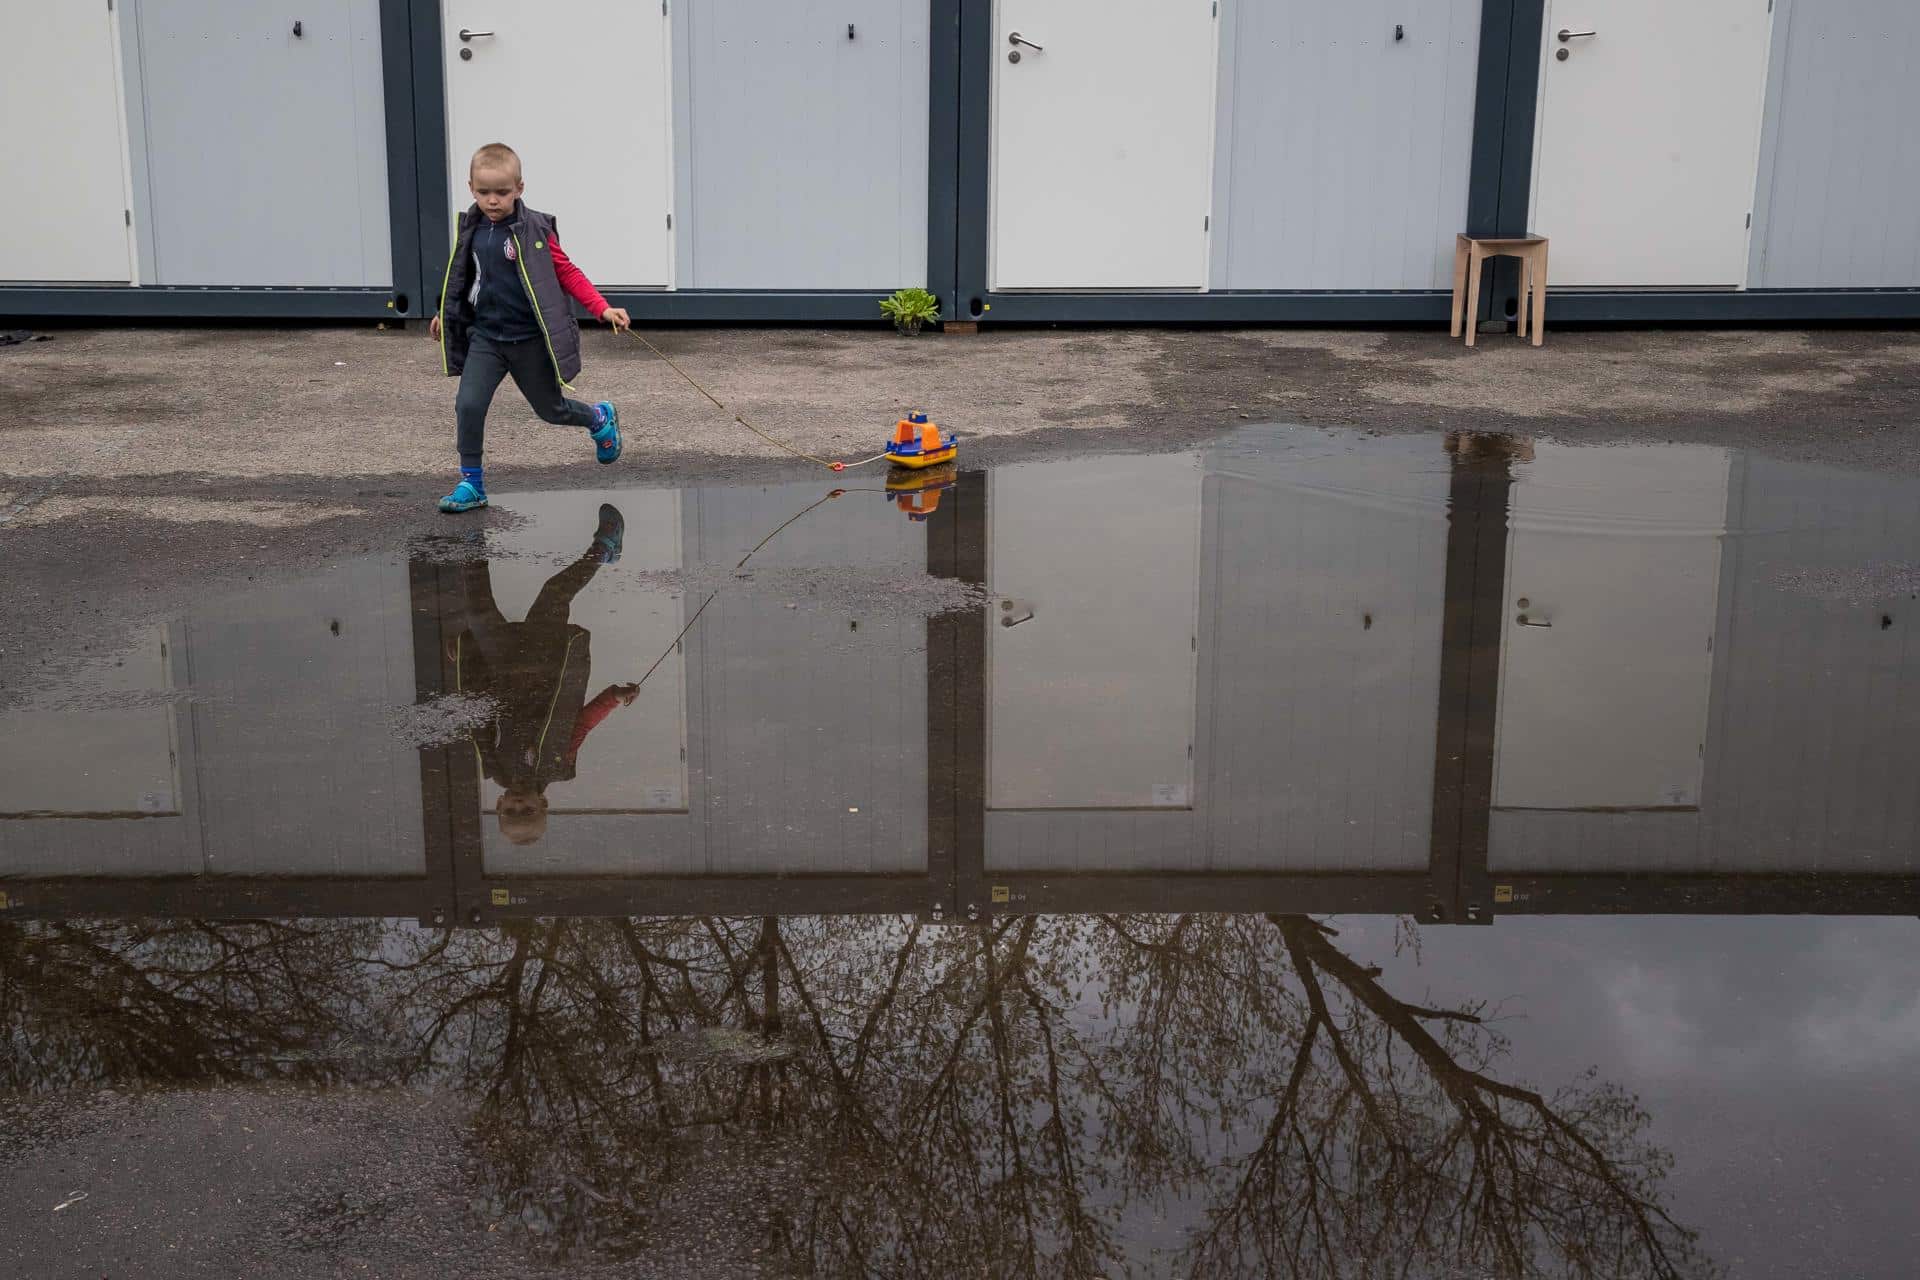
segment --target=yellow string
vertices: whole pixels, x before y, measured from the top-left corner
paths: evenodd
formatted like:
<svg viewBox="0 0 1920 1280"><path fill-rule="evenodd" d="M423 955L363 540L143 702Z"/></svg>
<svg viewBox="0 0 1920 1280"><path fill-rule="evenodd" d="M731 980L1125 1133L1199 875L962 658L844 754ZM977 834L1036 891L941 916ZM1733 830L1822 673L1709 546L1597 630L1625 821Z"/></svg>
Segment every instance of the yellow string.
<svg viewBox="0 0 1920 1280"><path fill-rule="evenodd" d="M654 344L630 327L617 328L616 332L625 333L639 341L687 382L692 387L723 412L731 413L734 421L772 445L792 455L826 467L837 472L866 465L889 456L884 452L853 462L839 462L813 455L793 447L755 426L741 414L730 410L703 386Z"/></svg>

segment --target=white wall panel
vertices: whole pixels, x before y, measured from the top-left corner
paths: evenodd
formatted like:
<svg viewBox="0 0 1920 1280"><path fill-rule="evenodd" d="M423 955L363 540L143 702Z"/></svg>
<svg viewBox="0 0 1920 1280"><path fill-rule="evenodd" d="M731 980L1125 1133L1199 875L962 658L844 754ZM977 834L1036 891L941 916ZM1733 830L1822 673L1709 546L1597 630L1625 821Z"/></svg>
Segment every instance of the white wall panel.
<svg viewBox="0 0 1920 1280"><path fill-rule="evenodd" d="M115 17L105 4L35 0L0 0L0 167L12 191L7 235L0 237L0 281L128 283L132 275L127 209L125 136Z"/></svg>

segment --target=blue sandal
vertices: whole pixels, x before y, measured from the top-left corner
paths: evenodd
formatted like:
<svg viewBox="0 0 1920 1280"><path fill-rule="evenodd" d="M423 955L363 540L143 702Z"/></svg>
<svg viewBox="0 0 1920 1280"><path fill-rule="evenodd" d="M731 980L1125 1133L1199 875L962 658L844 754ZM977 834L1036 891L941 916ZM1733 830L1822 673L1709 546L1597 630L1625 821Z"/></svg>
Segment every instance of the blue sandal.
<svg viewBox="0 0 1920 1280"><path fill-rule="evenodd" d="M484 492L476 488L463 478L450 493L439 500L438 507L441 512L450 514L470 511L488 506L488 499Z"/></svg>
<svg viewBox="0 0 1920 1280"><path fill-rule="evenodd" d="M594 551L601 564L610 565L618 562L622 555L624 536L624 520L620 511L610 504L601 504L599 511L599 521L595 536Z"/></svg>
<svg viewBox="0 0 1920 1280"><path fill-rule="evenodd" d="M611 464L621 456L622 444L616 407L610 401L601 401L596 406L602 416L602 425L590 434L595 444L597 461L602 464Z"/></svg>

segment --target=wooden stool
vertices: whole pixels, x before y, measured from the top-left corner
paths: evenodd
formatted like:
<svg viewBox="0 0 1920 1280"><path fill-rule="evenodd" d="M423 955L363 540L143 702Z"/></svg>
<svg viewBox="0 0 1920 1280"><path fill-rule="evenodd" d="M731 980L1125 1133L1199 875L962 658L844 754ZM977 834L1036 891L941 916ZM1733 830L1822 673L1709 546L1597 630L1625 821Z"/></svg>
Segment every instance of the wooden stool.
<svg viewBox="0 0 1920 1280"><path fill-rule="evenodd" d="M1532 345L1541 346L1544 338L1545 299L1548 276L1548 239L1540 236L1502 237L1474 237L1463 234L1457 236L1452 301L1451 336L1460 337L1464 323L1467 347L1475 346L1483 264L1489 257L1512 256L1522 260L1522 281L1517 312L1517 333L1522 338L1528 337L1531 310Z"/></svg>

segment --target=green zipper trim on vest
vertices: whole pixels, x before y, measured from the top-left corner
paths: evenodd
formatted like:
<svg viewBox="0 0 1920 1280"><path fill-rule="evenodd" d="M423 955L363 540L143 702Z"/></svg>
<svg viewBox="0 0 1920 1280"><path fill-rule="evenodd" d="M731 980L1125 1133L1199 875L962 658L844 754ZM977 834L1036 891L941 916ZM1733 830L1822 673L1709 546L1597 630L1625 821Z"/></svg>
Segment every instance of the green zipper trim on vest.
<svg viewBox="0 0 1920 1280"><path fill-rule="evenodd" d="M445 319L447 287L450 281L451 268L458 253L462 215L456 213L451 247L443 277L439 311L440 350L442 359L443 376L451 376L450 364L447 353L447 328Z"/></svg>
<svg viewBox="0 0 1920 1280"><path fill-rule="evenodd" d="M572 650L579 638L570 636L563 654L562 666L553 696L550 700L547 714L534 748L536 765L543 758L546 740L551 727L560 694L564 691L566 675L566 671L570 664Z"/></svg>
<svg viewBox="0 0 1920 1280"><path fill-rule="evenodd" d="M515 261L529 301L537 320L558 380L563 392L573 392L574 388L566 379L560 367L539 302L525 268L524 251L517 233L510 232L515 248Z"/></svg>

